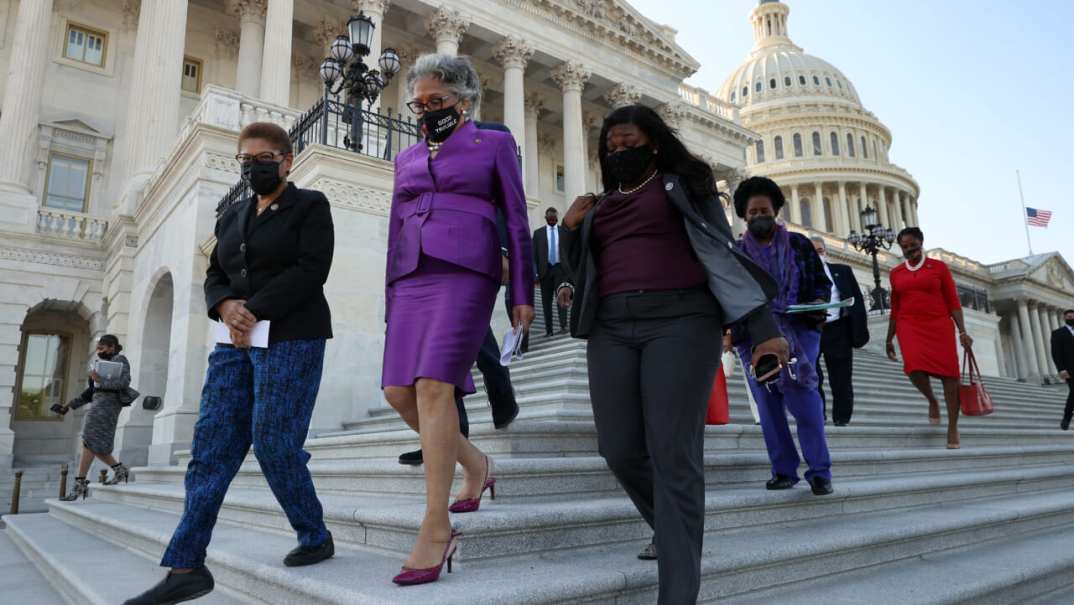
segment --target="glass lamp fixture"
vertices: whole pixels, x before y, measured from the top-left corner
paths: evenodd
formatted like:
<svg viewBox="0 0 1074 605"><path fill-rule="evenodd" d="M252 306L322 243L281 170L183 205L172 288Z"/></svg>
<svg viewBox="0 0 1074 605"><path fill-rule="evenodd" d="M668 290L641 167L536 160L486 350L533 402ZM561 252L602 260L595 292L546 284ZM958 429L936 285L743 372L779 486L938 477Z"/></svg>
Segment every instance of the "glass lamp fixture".
<svg viewBox="0 0 1074 605"><path fill-rule="evenodd" d="M361 12L348 19L347 28L349 37L355 52L361 56L369 55L370 50L370 45L374 28L375 27L372 19Z"/></svg>
<svg viewBox="0 0 1074 605"><path fill-rule="evenodd" d="M319 70L321 79L327 86L331 86L335 82L342 76L342 68L341 63L338 59L331 57L326 57L322 62Z"/></svg>
<svg viewBox="0 0 1074 605"><path fill-rule="evenodd" d="M331 57L342 63L349 61L353 55L350 39L346 35L341 35L336 37L336 38L331 45L330 52Z"/></svg>
<svg viewBox="0 0 1074 605"><path fill-rule="evenodd" d="M397 74L401 67L401 62L397 52L394 48L386 48L381 55L378 62L381 73L389 79Z"/></svg>
<svg viewBox="0 0 1074 605"><path fill-rule="evenodd" d="M871 206L868 206L862 210L860 214L863 227L866 228L878 226L877 217L878 217L877 210Z"/></svg>

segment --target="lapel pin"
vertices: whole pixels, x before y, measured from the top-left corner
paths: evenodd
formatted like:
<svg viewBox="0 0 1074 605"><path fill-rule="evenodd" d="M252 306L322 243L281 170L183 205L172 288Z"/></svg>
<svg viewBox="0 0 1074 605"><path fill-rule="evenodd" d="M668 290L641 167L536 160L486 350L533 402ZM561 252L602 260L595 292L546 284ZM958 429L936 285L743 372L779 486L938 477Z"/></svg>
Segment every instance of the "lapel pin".
<svg viewBox="0 0 1074 605"><path fill-rule="evenodd" d="M665 186L665 190L667 191L671 191L673 188L673 183L667 183Z"/></svg>
<svg viewBox="0 0 1074 605"><path fill-rule="evenodd" d="M270 209L274 211L278 210L278 206L279 207L277 203L273 203L270 207Z"/></svg>

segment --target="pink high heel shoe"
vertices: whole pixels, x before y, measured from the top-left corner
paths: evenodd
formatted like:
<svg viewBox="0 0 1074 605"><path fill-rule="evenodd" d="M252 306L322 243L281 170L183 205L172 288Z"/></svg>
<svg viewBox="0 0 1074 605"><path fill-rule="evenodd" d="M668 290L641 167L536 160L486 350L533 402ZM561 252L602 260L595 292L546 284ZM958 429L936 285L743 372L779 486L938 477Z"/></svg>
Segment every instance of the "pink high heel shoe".
<svg viewBox="0 0 1074 605"><path fill-rule="evenodd" d="M400 574L396 575L392 581L396 584L402 586L410 586L431 583L439 580L443 568L446 562L448 573L452 573L452 561L458 545L458 540L462 534L453 530L444 551L443 558L439 564L433 567L422 569L410 569L403 567Z"/></svg>
<svg viewBox="0 0 1074 605"><path fill-rule="evenodd" d="M491 500L495 500L495 487L496 479L491 474L491 460L485 455L486 465L485 479L481 491L477 497L457 500L449 506L450 513L469 513L478 511L485 491L490 491Z"/></svg>

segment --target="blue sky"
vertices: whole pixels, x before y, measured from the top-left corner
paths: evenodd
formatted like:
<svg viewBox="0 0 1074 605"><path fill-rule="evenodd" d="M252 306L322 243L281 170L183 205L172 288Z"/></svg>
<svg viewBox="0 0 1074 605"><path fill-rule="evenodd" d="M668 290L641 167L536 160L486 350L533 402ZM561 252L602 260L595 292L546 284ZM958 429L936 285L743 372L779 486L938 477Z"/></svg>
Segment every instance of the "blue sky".
<svg viewBox="0 0 1074 605"><path fill-rule="evenodd" d="M789 34L798 47L835 65L854 83L865 106L893 131L892 160L911 172L921 186L920 213L927 247L942 247L983 262L995 262L1027 254L1015 170L1020 169L1027 206L1054 211L1048 229L1030 228L1034 253L1058 250L1074 265L1074 205L1070 184L1064 185L1063 175L1074 176L1074 1L1070 0L903 0L882 2L857 0L784 0L790 7ZM727 75L745 59L753 44L748 17L757 0L628 0L644 15L678 29L678 42L703 65L688 82L712 91L720 86Z"/></svg>

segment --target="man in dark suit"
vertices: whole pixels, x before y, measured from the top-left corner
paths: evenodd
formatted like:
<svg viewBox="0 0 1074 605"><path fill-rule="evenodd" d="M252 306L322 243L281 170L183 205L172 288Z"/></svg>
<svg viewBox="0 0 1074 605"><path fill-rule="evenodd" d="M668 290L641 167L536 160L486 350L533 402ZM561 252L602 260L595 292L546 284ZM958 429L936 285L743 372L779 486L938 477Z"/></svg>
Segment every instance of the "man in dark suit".
<svg viewBox="0 0 1074 605"><path fill-rule="evenodd" d="M1051 337L1051 352L1053 360L1059 372L1059 378L1067 383L1069 392L1060 427L1063 431L1069 429L1074 411L1074 381L1072 377L1074 373L1074 309L1064 310L1064 317L1065 325L1054 331Z"/></svg>
<svg viewBox="0 0 1074 605"><path fill-rule="evenodd" d="M500 348L493 331L490 326L478 354L476 364L485 381L485 388L492 411L493 423L496 429L506 429L517 416L519 411L510 375L509 369L500 363ZM507 283L506 243L507 239L506 226L502 212L497 211L497 229L503 257L503 284ZM461 396L455 396L460 425L460 431L464 436L469 437L468 416ZM400 464L411 465L419 465L423 463L422 449L400 454L399 459ZM509 131L503 124L479 122L475 124L479 129ZM511 319L510 295L507 299L508 318Z"/></svg>
<svg viewBox="0 0 1074 605"><path fill-rule="evenodd" d="M558 309L558 316L561 334L567 331L567 313L565 309L554 304L556 288L565 280L565 273L561 264L560 230L558 224L558 211L554 208L548 208L545 214L546 226L537 229L533 235L533 256L536 267L537 280L541 288L543 312L544 312L546 335L553 336L552 311L555 305Z"/></svg>
<svg viewBox="0 0 1074 605"><path fill-rule="evenodd" d="M865 346L869 339L866 310L861 290L850 266L843 264L833 264L828 262L825 243L822 238L816 237L812 239L815 249L822 260L828 277L832 284L832 303L854 297L853 307L830 310L822 331L820 351L828 372L828 379L832 394L832 421L837 426L845 426L850 422L853 410L853 388L852 383L853 349ZM819 378L818 389L824 401L823 374L818 360L816 365Z"/></svg>

